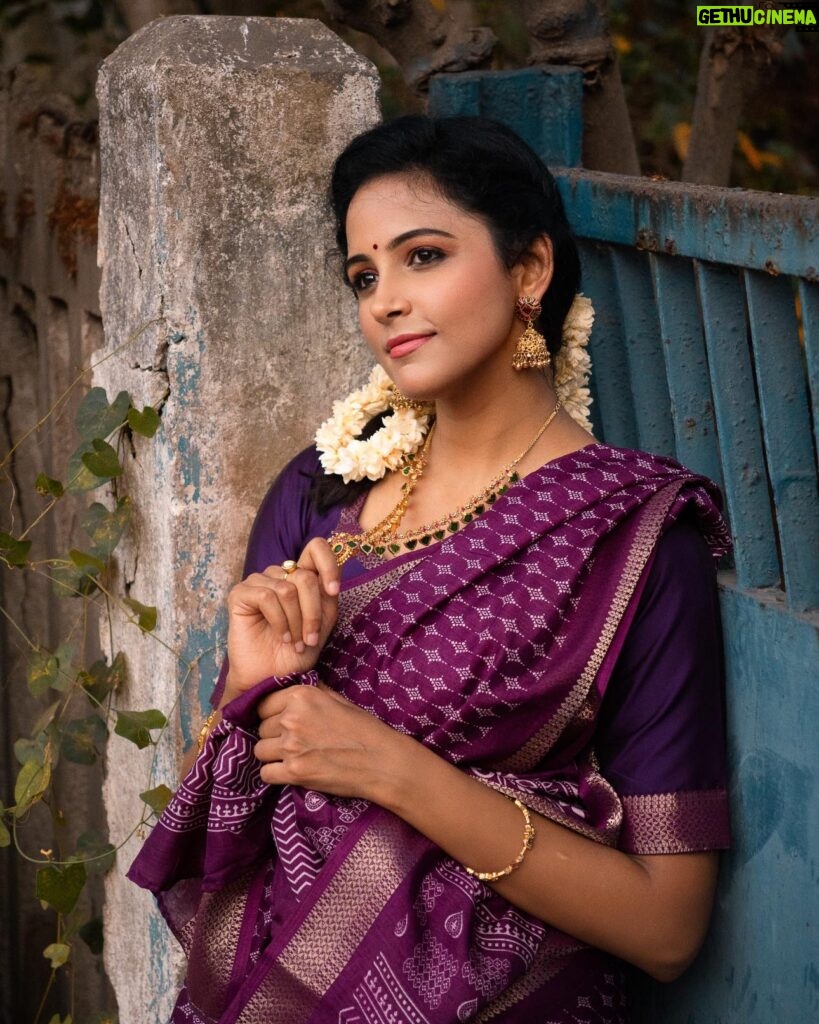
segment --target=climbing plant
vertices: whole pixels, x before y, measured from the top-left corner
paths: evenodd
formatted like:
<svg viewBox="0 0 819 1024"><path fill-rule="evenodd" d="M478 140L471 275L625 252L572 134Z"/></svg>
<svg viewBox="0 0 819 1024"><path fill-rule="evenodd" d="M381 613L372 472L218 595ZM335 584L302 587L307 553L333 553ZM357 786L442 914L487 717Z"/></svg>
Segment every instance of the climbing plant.
<svg viewBox="0 0 819 1024"><path fill-rule="evenodd" d="M36 866L33 897L54 920L53 940L42 949L51 969L33 1024L40 1022L58 974L72 969L72 951L79 940L98 955L102 949L102 923L82 909L81 896L92 877L111 869L117 849L106 837L76 821L84 809L63 804L60 781L68 766L92 766L102 758L111 732L141 749L154 748L148 777L134 780L143 810L120 846L162 812L172 794L166 784L152 785L157 747L174 709L134 708L122 699L127 668L123 652L115 647L111 616L123 617L132 628L166 647L157 632L157 609L128 592L117 569L117 553L133 517L132 498L125 492L123 454L131 449L135 434L152 439L161 424L161 406L139 408L125 390L111 397L101 387L92 387L84 396L75 414L76 445L62 472L53 477L41 472L31 484L45 502L39 514L22 530L15 531L13 519L0 530L0 561L5 572L28 572L44 578L57 597L78 607L64 638L48 646L29 634L9 607L0 608L26 658L25 679L36 717L29 732L17 738L12 747L17 764L13 794L0 804L0 845ZM67 550L54 556L41 552L31 534L70 495L87 496L87 505L81 519L81 535L73 538ZM88 373L84 371L34 427L0 461L0 471L6 475L18 449L32 433L53 428L54 415ZM106 638L101 655L88 664L83 657L89 628ZM42 837L42 821L32 822L39 807L50 816L52 841L46 845L28 839L30 833ZM72 1024L74 1008L69 1004L66 1015L54 1014L47 1024ZM65 823L70 817L78 837L66 850ZM180 695L197 659L183 665ZM114 1015L99 1013L92 1024L114 1022Z"/></svg>

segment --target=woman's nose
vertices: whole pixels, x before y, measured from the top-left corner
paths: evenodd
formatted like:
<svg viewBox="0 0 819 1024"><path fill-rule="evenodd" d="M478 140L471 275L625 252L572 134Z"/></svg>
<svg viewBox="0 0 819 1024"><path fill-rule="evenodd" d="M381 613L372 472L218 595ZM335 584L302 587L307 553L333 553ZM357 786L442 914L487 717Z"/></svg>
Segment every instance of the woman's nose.
<svg viewBox="0 0 819 1024"><path fill-rule="evenodd" d="M370 306L373 317L382 322L387 322L409 312L410 308L410 303L408 298L397 290L385 288L382 284L377 291Z"/></svg>

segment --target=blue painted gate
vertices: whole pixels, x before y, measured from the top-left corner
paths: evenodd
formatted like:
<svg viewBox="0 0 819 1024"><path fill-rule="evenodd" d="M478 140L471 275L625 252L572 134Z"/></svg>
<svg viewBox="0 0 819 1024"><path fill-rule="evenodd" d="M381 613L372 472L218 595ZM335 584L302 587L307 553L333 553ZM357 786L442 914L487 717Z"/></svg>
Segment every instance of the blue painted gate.
<svg viewBox="0 0 819 1024"><path fill-rule="evenodd" d="M814 1024L819 1018L817 779L819 775L819 500L817 496L817 431L819 427L819 200L618 176L577 169L582 125L580 72L563 68L441 76L431 81L430 108L434 114L484 114L509 123L553 166L581 252L584 290L598 311L591 340L595 433L610 443L668 454L717 481L724 490L735 546L733 562L719 574L726 649L728 721L734 848L723 860L713 929L698 962L680 981L665 987L646 980L635 994L635 1019L645 1024Z"/></svg>

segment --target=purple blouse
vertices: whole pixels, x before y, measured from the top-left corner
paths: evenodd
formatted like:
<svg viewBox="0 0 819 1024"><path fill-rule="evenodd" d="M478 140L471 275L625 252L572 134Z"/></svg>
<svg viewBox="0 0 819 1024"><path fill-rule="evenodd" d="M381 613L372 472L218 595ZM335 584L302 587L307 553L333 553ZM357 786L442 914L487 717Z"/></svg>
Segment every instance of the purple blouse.
<svg viewBox="0 0 819 1024"><path fill-rule="evenodd" d="M594 745L601 771L624 801L625 823L619 846L632 852L679 852L684 849L728 847L728 821L721 830L724 841L714 842L714 815L724 814L725 758L722 642L717 586L709 549L696 526L685 515L666 530L656 546L636 611L603 698ZM340 505L319 516L309 498L313 475L322 471L314 445L297 454L274 481L260 507L250 535L244 570L245 576L298 555L311 538L331 535L340 517ZM685 818L689 842L682 847L671 828L666 835L646 834L647 822L672 820L676 812ZM351 579L364 569L353 557L343 566L342 579ZM702 845L691 832L691 825L701 815L703 822Z"/></svg>

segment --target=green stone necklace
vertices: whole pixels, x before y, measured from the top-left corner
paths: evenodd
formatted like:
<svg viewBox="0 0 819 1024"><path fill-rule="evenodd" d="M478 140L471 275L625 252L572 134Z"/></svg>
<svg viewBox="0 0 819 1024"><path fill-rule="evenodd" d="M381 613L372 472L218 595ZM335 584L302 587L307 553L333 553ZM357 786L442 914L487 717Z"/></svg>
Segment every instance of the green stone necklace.
<svg viewBox="0 0 819 1024"><path fill-rule="evenodd" d="M393 510L371 529L360 534L336 533L329 538L329 543L340 567L359 551L365 555L374 554L381 557L391 557L404 551L414 551L419 545L426 546L456 532L482 514L520 478L515 468L534 446L554 419L562 406L559 400L529 445L478 494L473 496L453 513L413 530L397 533L398 527L406 512L411 495L426 466L429 446L435 427L434 422L419 452L409 454L399 470L407 479L402 484L402 497Z"/></svg>

